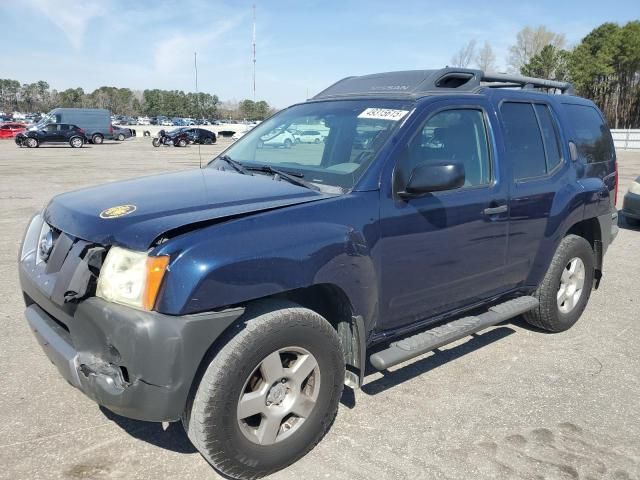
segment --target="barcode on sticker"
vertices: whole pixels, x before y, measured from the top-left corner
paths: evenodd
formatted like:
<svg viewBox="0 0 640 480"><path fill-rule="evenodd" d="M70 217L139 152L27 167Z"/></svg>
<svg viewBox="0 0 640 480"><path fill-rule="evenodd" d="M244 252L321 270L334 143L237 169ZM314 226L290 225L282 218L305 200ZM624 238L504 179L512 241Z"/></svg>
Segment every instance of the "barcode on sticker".
<svg viewBox="0 0 640 480"><path fill-rule="evenodd" d="M369 119L385 120L392 121L397 121L403 118L408 112L407 110L392 109L374 108L368 108L361 112L358 116L358 118Z"/></svg>

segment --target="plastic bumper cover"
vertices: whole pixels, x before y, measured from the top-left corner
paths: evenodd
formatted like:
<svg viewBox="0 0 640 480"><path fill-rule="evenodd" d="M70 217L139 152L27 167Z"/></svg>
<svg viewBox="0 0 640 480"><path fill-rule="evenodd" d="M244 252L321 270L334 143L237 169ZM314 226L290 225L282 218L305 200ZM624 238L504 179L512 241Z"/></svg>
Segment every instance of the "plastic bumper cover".
<svg viewBox="0 0 640 480"><path fill-rule="evenodd" d="M27 320L43 350L65 379L99 404L118 414L135 419L151 421L177 421L184 409L191 385L202 359L215 339L244 312L242 308L182 316L170 316L152 312L141 311L111 303L95 297L80 303L73 317L63 326L36 304L29 305L26 310Z"/></svg>

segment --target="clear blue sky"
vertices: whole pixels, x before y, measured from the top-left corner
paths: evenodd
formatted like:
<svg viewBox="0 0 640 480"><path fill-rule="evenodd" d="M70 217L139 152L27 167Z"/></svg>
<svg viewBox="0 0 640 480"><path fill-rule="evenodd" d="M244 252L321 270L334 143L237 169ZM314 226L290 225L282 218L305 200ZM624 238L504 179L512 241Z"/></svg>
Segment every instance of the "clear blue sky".
<svg viewBox="0 0 640 480"><path fill-rule="evenodd" d="M402 69L434 68L446 65L457 50L470 39L491 42L503 69L508 47L523 26L544 24L551 30L565 34L570 44L575 44L594 27L606 21L623 22L640 18L639 0L570 2L543 0L534 2L461 0L452 2L386 0L256 1L257 19L257 97L279 107L303 100L339 78L350 75ZM0 78L13 78L25 83L44 79L57 89L81 86L87 92L103 85L133 88L194 89L193 52L198 52L200 90L218 94L222 100L251 98L251 40L252 34L251 1L177 0L166 1L104 0L0 0L0 36L4 45L0 54Z"/></svg>

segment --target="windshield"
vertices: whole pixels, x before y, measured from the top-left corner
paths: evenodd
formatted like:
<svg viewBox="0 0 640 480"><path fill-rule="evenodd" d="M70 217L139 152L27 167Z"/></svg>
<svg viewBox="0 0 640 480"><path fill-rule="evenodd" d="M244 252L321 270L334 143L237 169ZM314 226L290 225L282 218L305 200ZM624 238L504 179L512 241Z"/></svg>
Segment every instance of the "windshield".
<svg viewBox="0 0 640 480"><path fill-rule="evenodd" d="M248 167L268 166L297 174L309 182L340 187L346 189L352 188L377 155L384 144L413 107L413 103L409 101L371 99L367 100L345 100L307 103L294 106L263 122L250 131L223 153L227 156Z"/></svg>

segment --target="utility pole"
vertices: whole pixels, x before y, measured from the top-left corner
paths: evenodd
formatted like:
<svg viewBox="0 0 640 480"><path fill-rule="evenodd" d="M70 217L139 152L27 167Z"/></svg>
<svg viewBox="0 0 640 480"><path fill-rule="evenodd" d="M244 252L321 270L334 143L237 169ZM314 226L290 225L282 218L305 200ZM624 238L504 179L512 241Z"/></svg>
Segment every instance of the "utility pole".
<svg viewBox="0 0 640 480"><path fill-rule="evenodd" d="M253 39L252 43L253 57L253 101L256 102L256 8L254 3L253 5Z"/></svg>

